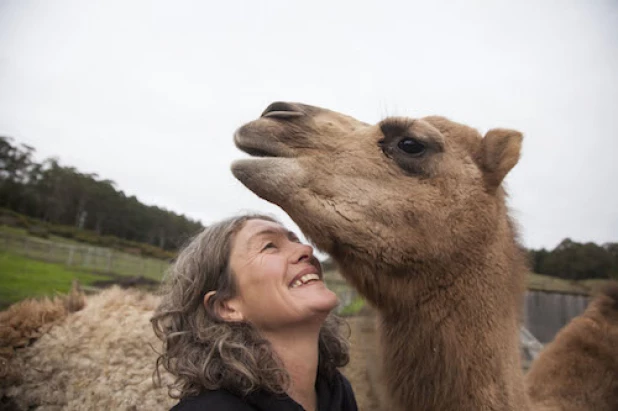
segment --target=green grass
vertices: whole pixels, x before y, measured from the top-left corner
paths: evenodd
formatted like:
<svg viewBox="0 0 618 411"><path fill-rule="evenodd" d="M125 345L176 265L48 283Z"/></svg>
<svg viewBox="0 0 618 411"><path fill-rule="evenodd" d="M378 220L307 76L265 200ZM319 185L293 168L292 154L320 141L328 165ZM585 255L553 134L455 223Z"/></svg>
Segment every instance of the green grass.
<svg viewBox="0 0 618 411"><path fill-rule="evenodd" d="M612 280L598 279L589 279L587 280L578 281L582 286L587 288L591 292L589 293L594 294L596 293L607 284ZM615 278L614 281L616 281Z"/></svg>
<svg viewBox="0 0 618 411"><path fill-rule="evenodd" d="M157 281L161 279L163 274L169 265L168 261L155 258L132 254L107 248L80 243L74 240L53 236L48 239L44 239L29 235L26 230L12 227L0 226L0 232L9 235L4 237L0 236L0 250L6 251L32 259L66 264L78 271L110 273L122 276L135 277L142 276ZM108 255L111 250L113 257L109 260ZM74 249L71 256L70 248Z"/></svg>
<svg viewBox="0 0 618 411"><path fill-rule="evenodd" d="M598 289L608 282L610 280L596 279L577 281L572 281L534 273L528 274L527 289L532 290L554 292L574 294L580 294L587 295L595 293Z"/></svg>
<svg viewBox="0 0 618 411"><path fill-rule="evenodd" d="M4 308L13 303L28 297L52 296L56 293L65 293L69 291L73 279L77 279L82 285L88 285L97 280L109 279L109 277L90 273L75 269L68 268L60 264L44 262L27 258L5 251L0 251L0 307Z"/></svg>
<svg viewBox="0 0 618 411"><path fill-rule="evenodd" d="M151 284L139 284L140 287L152 287L152 282L158 283L169 265L167 261L89 245L60 237L51 236L48 240L29 235L25 229L0 226L0 280L0 309L25 298L43 296L52 296L56 293L64 293L69 290L73 279L77 279L83 286L90 286L94 281L109 280L119 284L126 278L143 277L150 280Z"/></svg>
<svg viewBox="0 0 618 411"><path fill-rule="evenodd" d="M348 316L357 315L362 309L365 305L365 300L360 296L356 296L352 302L341 310L339 314L343 316Z"/></svg>
<svg viewBox="0 0 618 411"><path fill-rule="evenodd" d="M589 290L576 282L553 277L534 273L529 273L527 279L527 288L530 290L559 292L577 294L587 294Z"/></svg>

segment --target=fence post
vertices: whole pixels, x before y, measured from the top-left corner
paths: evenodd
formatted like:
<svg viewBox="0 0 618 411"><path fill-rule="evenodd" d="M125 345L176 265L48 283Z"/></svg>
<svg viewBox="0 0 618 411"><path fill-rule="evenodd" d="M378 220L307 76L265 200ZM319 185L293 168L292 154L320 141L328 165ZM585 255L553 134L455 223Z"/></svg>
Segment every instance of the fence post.
<svg viewBox="0 0 618 411"><path fill-rule="evenodd" d="M85 261L83 265L86 266L87 266L91 265L92 255L92 251L93 251L92 247L88 247L88 250L86 256Z"/></svg>
<svg viewBox="0 0 618 411"><path fill-rule="evenodd" d="M109 249L108 251L107 262L107 267L106 271L109 273L113 272L112 271L112 263L113 253L113 249Z"/></svg>
<svg viewBox="0 0 618 411"><path fill-rule="evenodd" d="M67 260L67 266L71 266L73 264L74 250L75 245L70 245L69 248L69 252Z"/></svg>

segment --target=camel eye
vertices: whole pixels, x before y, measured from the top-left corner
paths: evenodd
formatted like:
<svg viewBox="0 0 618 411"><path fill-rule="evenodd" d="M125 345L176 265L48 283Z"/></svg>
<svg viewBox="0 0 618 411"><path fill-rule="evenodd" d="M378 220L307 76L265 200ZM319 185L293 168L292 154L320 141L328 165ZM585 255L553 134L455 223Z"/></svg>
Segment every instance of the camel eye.
<svg viewBox="0 0 618 411"><path fill-rule="evenodd" d="M419 156L423 154L426 149L424 145L418 141L412 138L406 137L398 142L398 148L404 152L411 155L415 156Z"/></svg>

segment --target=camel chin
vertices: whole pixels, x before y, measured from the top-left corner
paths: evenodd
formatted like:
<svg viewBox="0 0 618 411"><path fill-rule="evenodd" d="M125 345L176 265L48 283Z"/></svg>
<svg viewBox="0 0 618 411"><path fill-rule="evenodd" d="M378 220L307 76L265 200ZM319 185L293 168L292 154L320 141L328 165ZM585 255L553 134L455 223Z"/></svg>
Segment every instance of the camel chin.
<svg viewBox="0 0 618 411"><path fill-rule="evenodd" d="M240 182L257 195L267 201L277 205L282 206L290 201L291 195L302 187L303 182L306 178L304 170L299 165L297 159L293 158L265 157L267 158L254 158L238 160L233 163L232 168L232 173Z"/></svg>

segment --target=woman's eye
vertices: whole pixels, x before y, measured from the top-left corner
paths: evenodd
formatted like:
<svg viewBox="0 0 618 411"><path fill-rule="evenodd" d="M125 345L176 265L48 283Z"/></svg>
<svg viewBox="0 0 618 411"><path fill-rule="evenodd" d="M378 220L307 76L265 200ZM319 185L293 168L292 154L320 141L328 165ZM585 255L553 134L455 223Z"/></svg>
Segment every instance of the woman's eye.
<svg viewBox="0 0 618 411"><path fill-rule="evenodd" d="M264 251L271 248L275 248L275 244L272 242L268 242L270 243L265 244L263 248L262 247L262 251Z"/></svg>
<svg viewBox="0 0 618 411"><path fill-rule="evenodd" d="M406 153L411 155L418 156L422 155L425 151L425 145L416 140L412 138L406 137L398 142L398 148Z"/></svg>

